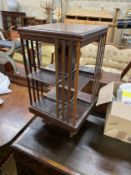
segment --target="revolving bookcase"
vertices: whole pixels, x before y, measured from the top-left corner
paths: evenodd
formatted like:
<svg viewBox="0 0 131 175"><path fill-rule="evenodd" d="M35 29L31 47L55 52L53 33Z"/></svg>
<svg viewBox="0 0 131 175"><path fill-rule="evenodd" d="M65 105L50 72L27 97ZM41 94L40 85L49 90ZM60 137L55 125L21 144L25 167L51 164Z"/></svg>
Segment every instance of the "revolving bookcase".
<svg viewBox="0 0 131 175"><path fill-rule="evenodd" d="M65 129L70 132L71 135L76 134L86 119L89 113L93 107L96 102L98 92L99 88L99 80L102 68L102 64L105 45L107 31L107 27L102 26L65 24L48 24L35 26L25 27L18 30L20 34L23 53L24 61L28 84L30 103L29 110L34 114L43 118L46 123L60 127ZM79 65L80 59L80 48L92 42L98 42L98 48L95 68L93 72L89 72L84 69ZM55 49L55 62L52 66L44 67L42 65L40 56L41 50L40 52L41 47L38 47L43 43L49 43L54 45ZM93 81L93 85L92 94L88 94L82 91L83 87L91 81ZM45 95L43 91L43 87L48 85L52 85L51 90Z"/></svg>

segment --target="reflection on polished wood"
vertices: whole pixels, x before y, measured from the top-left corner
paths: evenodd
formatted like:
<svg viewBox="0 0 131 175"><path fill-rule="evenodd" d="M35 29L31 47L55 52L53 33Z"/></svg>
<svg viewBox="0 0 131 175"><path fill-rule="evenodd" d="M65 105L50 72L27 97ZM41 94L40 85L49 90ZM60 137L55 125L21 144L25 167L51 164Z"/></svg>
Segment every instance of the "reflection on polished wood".
<svg viewBox="0 0 131 175"><path fill-rule="evenodd" d="M94 116L89 116L88 120L84 124L78 134L73 137L74 138L69 138L68 133L59 129L48 127L43 123L42 119L38 117L33 121L29 127L13 145L15 152L16 164L17 162L18 175L33 175L31 174L40 175L97 175L131 175L131 148L130 144L122 142L112 138L103 135L104 120Z"/></svg>
<svg viewBox="0 0 131 175"><path fill-rule="evenodd" d="M12 84L10 88L12 91L10 94L2 95L0 97L1 98L4 100L4 104L0 105L0 147L3 146L8 143L13 141L15 138L25 126L32 118L32 116L29 112L28 109L27 104L29 104L27 88L14 84Z"/></svg>

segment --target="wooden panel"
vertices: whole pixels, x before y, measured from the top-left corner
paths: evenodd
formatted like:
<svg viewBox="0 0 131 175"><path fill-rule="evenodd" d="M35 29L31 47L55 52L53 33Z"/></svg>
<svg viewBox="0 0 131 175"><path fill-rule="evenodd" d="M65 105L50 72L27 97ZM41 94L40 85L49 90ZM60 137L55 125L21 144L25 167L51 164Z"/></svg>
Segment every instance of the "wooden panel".
<svg viewBox="0 0 131 175"><path fill-rule="evenodd" d="M24 25L22 18L23 17L25 16L25 13L21 12L17 12L5 11L1 11L2 15L3 26L5 31L9 30L7 31L9 31L11 26L15 26L16 31L17 29L17 28Z"/></svg>
<svg viewBox="0 0 131 175"><path fill-rule="evenodd" d="M92 17L103 18L112 19L113 17L110 11L106 10L97 10L85 9L87 10L84 9L80 10L74 10L67 12L66 16L67 15L70 16L68 15L73 16L81 16Z"/></svg>
<svg viewBox="0 0 131 175"><path fill-rule="evenodd" d="M113 17L111 13L107 10L94 10L86 9L88 10L81 9L83 10L74 10L67 12L64 22L64 23L69 24L79 24L96 25L105 25L110 26L108 25L113 24ZM107 41L108 44L111 41L112 37L112 29L114 28L110 28L110 30L108 30L108 36L106 41Z"/></svg>
<svg viewBox="0 0 131 175"><path fill-rule="evenodd" d="M0 97L4 100L4 104L2 105L0 105L0 147L1 147L8 143L12 142L24 127L32 118L32 114L29 113L27 104L28 105L29 104L28 93L27 88L14 84L12 84L10 88L11 88L12 92L9 94L3 95Z"/></svg>
<svg viewBox="0 0 131 175"><path fill-rule="evenodd" d="M107 26L111 24L114 24L112 23L107 22L95 21L90 21L86 20L88 21L84 20L70 19L65 19L64 22L66 24L80 24L95 25L107 25ZM108 29L106 42L109 43L111 38L112 32L112 27L111 27Z"/></svg>
<svg viewBox="0 0 131 175"><path fill-rule="evenodd" d="M33 173L36 175L53 175L57 172L60 175L96 175L109 175L113 174L122 175L131 175L131 155L130 157L131 148L130 144L125 143L103 135L104 120L94 116L89 116L88 120L85 123L78 134L74 138L69 138L67 133L60 129L44 125L43 120L38 117L22 135L20 139L13 144L16 154L15 154L17 165L18 171L18 175L32 175ZM48 168L55 171L55 173L51 173ZM47 168L45 171L45 166Z"/></svg>

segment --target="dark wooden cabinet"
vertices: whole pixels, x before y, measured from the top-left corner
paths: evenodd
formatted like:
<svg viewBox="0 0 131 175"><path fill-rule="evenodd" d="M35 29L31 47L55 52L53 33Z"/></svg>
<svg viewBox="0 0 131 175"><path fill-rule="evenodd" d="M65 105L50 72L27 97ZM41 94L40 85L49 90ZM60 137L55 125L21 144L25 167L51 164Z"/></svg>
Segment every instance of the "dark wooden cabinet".
<svg viewBox="0 0 131 175"><path fill-rule="evenodd" d="M2 19L3 23L3 27L4 31L9 31L9 30L11 26L15 26L16 31L18 28L19 27L24 25L23 20L23 18L26 14L23 12L19 12L5 11L1 11Z"/></svg>
<svg viewBox="0 0 131 175"><path fill-rule="evenodd" d="M24 26L33 25L46 24L46 20L42 19L38 19L34 17L30 17L26 16L22 18L24 19L23 20Z"/></svg>
<svg viewBox="0 0 131 175"><path fill-rule="evenodd" d="M39 117L34 120L24 132L19 139L17 139L13 145L13 148L15 153L15 157L18 175L97 175L95 174L102 175L131 175L131 155L130 157L131 148L130 144L125 143L103 135L104 120L98 117L90 116L83 126L80 131L75 137L71 138L68 137L67 134L57 128L48 128Z"/></svg>
<svg viewBox="0 0 131 175"><path fill-rule="evenodd" d="M29 17L25 16L24 18L23 16L23 20L24 26L33 25L34 25L35 17Z"/></svg>
<svg viewBox="0 0 131 175"><path fill-rule="evenodd" d="M35 19L35 25L46 24L46 20L44 19Z"/></svg>

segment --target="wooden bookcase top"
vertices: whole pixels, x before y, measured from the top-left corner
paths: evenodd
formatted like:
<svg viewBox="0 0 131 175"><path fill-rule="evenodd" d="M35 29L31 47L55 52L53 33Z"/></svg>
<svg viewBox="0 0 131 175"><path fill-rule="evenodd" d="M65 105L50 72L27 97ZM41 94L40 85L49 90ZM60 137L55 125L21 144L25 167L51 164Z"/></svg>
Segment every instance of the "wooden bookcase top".
<svg viewBox="0 0 131 175"><path fill-rule="evenodd" d="M71 24L58 23L54 24L50 24L40 25L25 27L20 28L19 31L21 35L21 37L26 39L29 36L25 36L28 35L30 36L35 34L35 36L41 35L42 37L53 38L65 38L73 40L84 40L94 36L98 36L103 33L106 33L108 28L107 26L103 26L89 25Z"/></svg>

